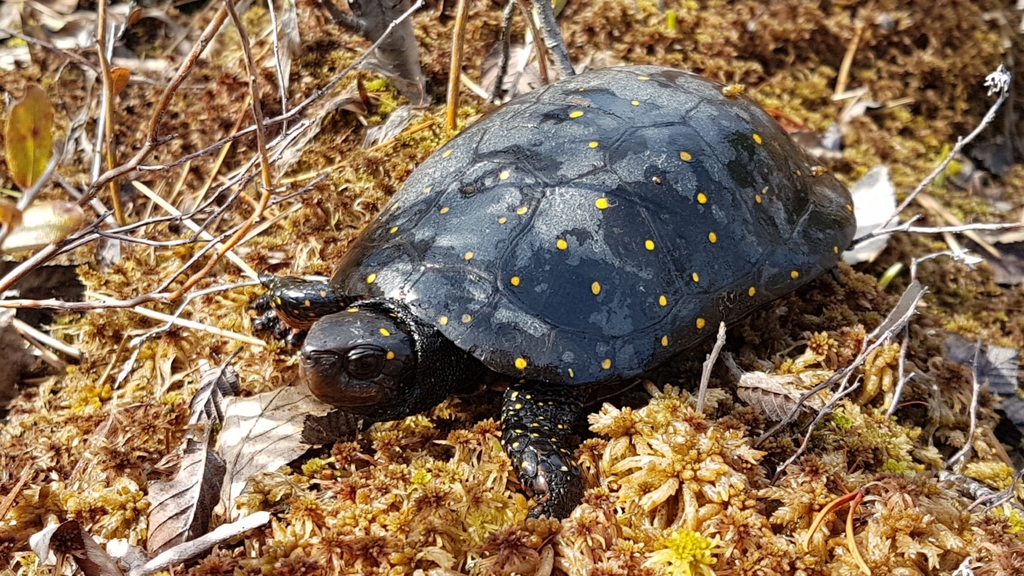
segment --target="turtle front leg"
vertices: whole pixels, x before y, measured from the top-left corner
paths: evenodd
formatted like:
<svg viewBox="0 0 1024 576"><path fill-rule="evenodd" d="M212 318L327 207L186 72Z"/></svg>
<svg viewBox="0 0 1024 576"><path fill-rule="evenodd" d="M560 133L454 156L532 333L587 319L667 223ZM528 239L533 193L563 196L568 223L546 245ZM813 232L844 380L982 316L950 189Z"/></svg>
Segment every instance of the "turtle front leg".
<svg viewBox="0 0 1024 576"><path fill-rule="evenodd" d="M530 513L531 518L543 515L560 518L566 517L580 502L583 490L578 466L572 461L572 451L578 445L574 438L573 427L582 410L586 395L581 387L558 386L548 383L528 381L511 385L505 393L501 418L503 446L509 456L523 486L537 501L537 505Z"/></svg>

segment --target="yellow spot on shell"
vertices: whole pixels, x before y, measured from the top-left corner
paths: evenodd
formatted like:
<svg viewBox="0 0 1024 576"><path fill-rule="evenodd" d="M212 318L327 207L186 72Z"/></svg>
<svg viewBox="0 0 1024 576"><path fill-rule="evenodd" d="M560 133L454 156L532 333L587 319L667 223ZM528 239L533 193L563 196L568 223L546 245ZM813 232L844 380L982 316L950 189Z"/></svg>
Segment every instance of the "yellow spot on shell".
<svg viewBox="0 0 1024 576"><path fill-rule="evenodd" d="M757 194L756 196L755 194L755 202L759 204L762 202L762 198L761 195Z"/></svg>
<svg viewBox="0 0 1024 576"><path fill-rule="evenodd" d="M583 116L584 112L581 110L575 110L569 114L569 117L574 119Z"/></svg>
<svg viewBox="0 0 1024 576"><path fill-rule="evenodd" d="M512 286L519 286L520 284L520 277L516 276L512 276L514 277L511 277L510 282Z"/></svg>
<svg viewBox="0 0 1024 576"><path fill-rule="evenodd" d="M716 243L717 241L717 236L715 232L711 232L708 234L708 238L711 243Z"/></svg>
<svg viewBox="0 0 1024 576"><path fill-rule="evenodd" d="M359 310L359 308L355 307L351 307L346 310L346 311L350 313L358 312Z"/></svg>
<svg viewBox="0 0 1024 576"><path fill-rule="evenodd" d="M660 342L663 347L667 347L669 343L669 339L667 335L663 335Z"/></svg>
<svg viewBox="0 0 1024 576"><path fill-rule="evenodd" d="M397 226L393 226L389 231L390 234L392 234L396 233L399 229L399 227Z"/></svg>
<svg viewBox="0 0 1024 576"><path fill-rule="evenodd" d="M682 150L679 154L681 160L688 162L692 160L692 156L689 152L683 151Z"/></svg>
<svg viewBox="0 0 1024 576"><path fill-rule="evenodd" d="M639 106L640 102L637 100L632 100L631 103L634 106Z"/></svg>
<svg viewBox="0 0 1024 576"><path fill-rule="evenodd" d="M519 357L515 359L514 363L516 368L520 370L524 370L527 366L527 362L524 358L520 357Z"/></svg>
<svg viewBox="0 0 1024 576"><path fill-rule="evenodd" d="M853 211L853 207L851 204L847 204L846 207L847 210L852 212Z"/></svg>
<svg viewBox="0 0 1024 576"><path fill-rule="evenodd" d="M377 277L377 273L370 273L366 278L366 280L367 284L371 284L375 281Z"/></svg>
<svg viewBox="0 0 1024 576"><path fill-rule="evenodd" d="M694 282L699 282L699 277L698 273L694 272L692 275L692 278Z"/></svg>
<svg viewBox="0 0 1024 576"><path fill-rule="evenodd" d="M756 292L756 287L752 286L748 289L748 295L751 297L755 296Z"/></svg>
<svg viewBox="0 0 1024 576"><path fill-rule="evenodd" d="M650 79L650 77L641 75L642 76L637 76L637 80L644 81L646 81Z"/></svg>
<svg viewBox="0 0 1024 576"><path fill-rule="evenodd" d="M612 364L612 360L607 358L603 360L601 365L603 369L607 370L611 368Z"/></svg>
<svg viewBox="0 0 1024 576"><path fill-rule="evenodd" d="M528 211L528 206L522 206L516 210L516 214L521 215L525 215Z"/></svg>
<svg viewBox="0 0 1024 576"><path fill-rule="evenodd" d="M426 186L428 187L425 187L423 192L424 194L428 194L431 192L432 188L431 186Z"/></svg>
<svg viewBox="0 0 1024 576"><path fill-rule="evenodd" d="M645 241L645 248L649 251L653 251L655 248L655 244L653 240L649 239L648 239L646 240Z"/></svg>
<svg viewBox="0 0 1024 576"><path fill-rule="evenodd" d="M507 170L503 170L499 175L499 180L504 180L508 178L510 174L511 173Z"/></svg>
<svg viewBox="0 0 1024 576"><path fill-rule="evenodd" d="M574 378L574 373L573 369L569 368L567 371L568 374L570 378Z"/></svg>
<svg viewBox="0 0 1024 576"><path fill-rule="evenodd" d="M449 209L450 208L446 206L441 208L440 208L439 212L440 214L444 214L448 213Z"/></svg>
<svg viewBox="0 0 1024 576"><path fill-rule="evenodd" d="M705 204L707 201L707 197L703 192L699 192L696 197L697 201L701 204Z"/></svg>
<svg viewBox="0 0 1024 576"><path fill-rule="evenodd" d="M589 147L592 148L597 148L599 145L600 144L596 141L592 141L589 143Z"/></svg>
<svg viewBox="0 0 1024 576"><path fill-rule="evenodd" d="M461 318L461 319L463 323L467 323L471 322L472 318L470 314L464 314Z"/></svg>
<svg viewBox="0 0 1024 576"><path fill-rule="evenodd" d="M762 144L762 139L760 135L754 132L753 136L753 140L758 144Z"/></svg>
<svg viewBox="0 0 1024 576"><path fill-rule="evenodd" d="M706 321L702 318L698 318L696 321L696 326L698 329L702 329L706 326Z"/></svg>
<svg viewBox="0 0 1024 576"><path fill-rule="evenodd" d="M600 294L601 290L601 286L599 282L595 281L596 282L593 282L591 287L592 291L593 294L596 295Z"/></svg>
<svg viewBox="0 0 1024 576"><path fill-rule="evenodd" d="M385 328L380 328L379 331L382 336L388 337L392 334Z"/></svg>
<svg viewBox="0 0 1024 576"><path fill-rule="evenodd" d="M451 149L447 149L449 150L445 150L442 154L442 158L443 157L447 158L448 157L452 154L452 150Z"/></svg>
<svg viewBox="0 0 1024 576"><path fill-rule="evenodd" d="M659 303L661 307L667 306L668 301L666 295L660 295L659 299Z"/></svg>
<svg viewBox="0 0 1024 576"><path fill-rule="evenodd" d="M557 248L560 250L566 250L568 246L567 241L563 239L559 238L556 243Z"/></svg>
<svg viewBox="0 0 1024 576"><path fill-rule="evenodd" d="M839 252L839 247L837 246L833 246L833 252L836 254L840 253Z"/></svg>
<svg viewBox="0 0 1024 576"><path fill-rule="evenodd" d="M602 197L595 200L595 206L601 210L607 209L609 207L609 203L607 198Z"/></svg>
<svg viewBox="0 0 1024 576"><path fill-rule="evenodd" d="M439 319L439 323L443 326L447 324L448 322L448 317L446 316L441 316Z"/></svg>
<svg viewBox="0 0 1024 576"><path fill-rule="evenodd" d="M796 279L800 276L799 271L795 270L794 270L790 272L791 278Z"/></svg>
<svg viewBox="0 0 1024 576"><path fill-rule="evenodd" d="M308 308L309 307L311 306L311 302L307 299L305 300L304 301L304 307Z"/></svg>
<svg viewBox="0 0 1024 576"><path fill-rule="evenodd" d="M474 253L471 251L467 251L464 256L465 260L469 261L470 260L474 257Z"/></svg>
<svg viewBox="0 0 1024 576"><path fill-rule="evenodd" d="M507 222L507 218L505 217L499 217L498 222L500 224L504 224Z"/></svg>
<svg viewBox="0 0 1024 576"><path fill-rule="evenodd" d="M386 359L388 360L392 360L395 358L395 354L394 352L389 350L386 354Z"/></svg>

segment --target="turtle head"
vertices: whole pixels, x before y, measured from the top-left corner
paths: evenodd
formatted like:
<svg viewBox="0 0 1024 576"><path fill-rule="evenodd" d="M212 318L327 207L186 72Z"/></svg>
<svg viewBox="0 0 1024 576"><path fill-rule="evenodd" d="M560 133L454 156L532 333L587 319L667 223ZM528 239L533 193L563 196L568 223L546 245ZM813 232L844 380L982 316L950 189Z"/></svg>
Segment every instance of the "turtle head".
<svg viewBox="0 0 1024 576"><path fill-rule="evenodd" d="M398 418L417 411L417 357L415 327L401 321L396 313L376 308L352 307L344 311L322 317L310 329L301 350L301 371L312 392L318 399L352 413L380 420Z"/></svg>

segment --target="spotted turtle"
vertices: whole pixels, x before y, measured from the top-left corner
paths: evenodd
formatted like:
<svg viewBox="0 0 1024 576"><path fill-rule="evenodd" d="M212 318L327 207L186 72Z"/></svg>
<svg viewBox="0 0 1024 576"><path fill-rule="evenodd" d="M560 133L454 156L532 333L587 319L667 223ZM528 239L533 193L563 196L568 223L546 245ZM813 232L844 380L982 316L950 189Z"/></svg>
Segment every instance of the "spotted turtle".
<svg viewBox="0 0 1024 576"><path fill-rule="evenodd" d="M327 285L296 284L294 280L265 277L271 304L297 327L310 326L300 354L303 375L318 398L372 422L394 419L429 409L451 394L472 392L488 372L510 377L502 409L502 441L526 490L537 498L533 513L565 516L582 496L578 472L571 460L571 427L594 390L632 381L714 334L719 322L731 322L833 268L856 228L848 189L809 160L772 118L750 99L693 74L665 67L631 66L586 72L514 99L470 127L426 160L353 244Z"/></svg>

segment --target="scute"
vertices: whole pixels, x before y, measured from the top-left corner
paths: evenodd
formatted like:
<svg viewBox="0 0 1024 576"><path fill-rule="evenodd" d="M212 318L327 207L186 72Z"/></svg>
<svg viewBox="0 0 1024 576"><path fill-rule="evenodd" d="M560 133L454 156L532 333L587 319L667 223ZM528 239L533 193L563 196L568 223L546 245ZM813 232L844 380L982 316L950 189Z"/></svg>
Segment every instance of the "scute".
<svg viewBox="0 0 1024 576"><path fill-rule="evenodd" d="M765 112L747 98L724 96L720 85L677 70L649 65L590 71L518 98L468 128L419 167L347 254L331 282L338 292L354 296L387 297L404 300L412 311L492 369L510 375L569 384L583 384L635 376L713 334L720 321L730 322L830 269L850 242L855 228L849 192L830 175L813 176L807 158Z"/></svg>

